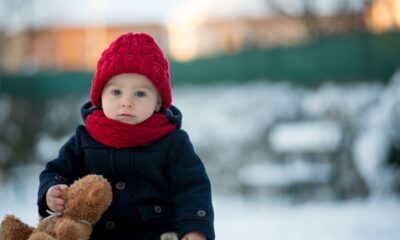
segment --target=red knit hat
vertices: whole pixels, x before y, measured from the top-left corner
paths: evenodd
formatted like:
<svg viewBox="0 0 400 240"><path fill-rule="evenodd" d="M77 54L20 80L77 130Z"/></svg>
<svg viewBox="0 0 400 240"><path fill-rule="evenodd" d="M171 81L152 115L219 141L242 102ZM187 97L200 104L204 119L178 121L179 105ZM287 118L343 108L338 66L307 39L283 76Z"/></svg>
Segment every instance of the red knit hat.
<svg viewBox="0 0 400 240"><path fill-rule="evenodd" d="M122 35L112 42L108 48L104 50L98 62L96 71L92 81L92 85L90 95L92 104L98 107L101 107L101 97L103 88L106 84L113 76L124 73L134 73L146 76L153 83L160 93L162 97L162 108L164 109L170 107L172 100L172 92L170 82L170 78L168 62L160 48L155 41L150 35L143 33L127 33Z"/></svg>

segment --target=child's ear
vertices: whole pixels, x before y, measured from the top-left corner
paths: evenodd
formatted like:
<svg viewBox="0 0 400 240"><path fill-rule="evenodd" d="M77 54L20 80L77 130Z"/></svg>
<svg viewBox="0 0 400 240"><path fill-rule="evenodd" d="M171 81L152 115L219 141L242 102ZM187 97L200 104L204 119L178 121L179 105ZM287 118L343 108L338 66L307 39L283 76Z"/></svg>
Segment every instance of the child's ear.
<svg viewBox="0 0 400 240"><path fill-rule="evenodd" d="M157 102L155 109L156 112L159 112L161 110L162 102L161 96L159 94Z"/></svg>

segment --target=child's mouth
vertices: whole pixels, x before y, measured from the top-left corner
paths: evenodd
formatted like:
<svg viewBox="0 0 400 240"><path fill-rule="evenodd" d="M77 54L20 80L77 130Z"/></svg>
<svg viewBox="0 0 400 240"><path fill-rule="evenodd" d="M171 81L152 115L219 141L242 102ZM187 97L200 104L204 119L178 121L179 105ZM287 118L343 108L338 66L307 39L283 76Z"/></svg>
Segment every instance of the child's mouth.
<svg viewBox="0 0 400 240"><path fill-rule="evenodd" d="M135 117L134 115L125 113L123 114L119 114L120 117L126 117L130 118Z"/></svg>

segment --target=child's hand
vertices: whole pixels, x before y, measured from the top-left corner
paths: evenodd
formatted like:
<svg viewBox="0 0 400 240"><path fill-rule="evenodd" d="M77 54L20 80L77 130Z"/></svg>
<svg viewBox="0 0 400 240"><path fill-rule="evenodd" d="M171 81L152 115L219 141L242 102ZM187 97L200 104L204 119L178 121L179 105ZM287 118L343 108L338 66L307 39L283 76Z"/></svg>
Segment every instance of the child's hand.
<svg viewBox="0 0 400 240"><path fill-rule="evenodd" d="M65 192L68 188L68 186L64 184L57 184L59 185L55 185L49 188L46 195L46 202L49 209L55 212L62 212L64 209L65 201L61 197Z"/></svg>
<svg viewBox="0 0 400 240"><path fill-rule="evenodd" d="M203 233L197 232L190 232L186 234L182 239L183 240L206 240L206 238Z"/></svg>

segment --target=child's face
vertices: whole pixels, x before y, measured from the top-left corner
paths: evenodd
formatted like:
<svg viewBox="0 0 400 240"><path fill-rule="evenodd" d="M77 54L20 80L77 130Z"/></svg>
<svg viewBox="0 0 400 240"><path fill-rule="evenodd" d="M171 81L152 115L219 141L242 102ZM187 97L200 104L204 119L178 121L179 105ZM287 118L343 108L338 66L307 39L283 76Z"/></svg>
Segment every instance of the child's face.
<svg viewBox="0 0 400 240"><path fill-rule="evenodd" d="M143 122L151 116L155 111L159 111L161 104L161 98L159 92L151 81L146 77L142 75L129 73L130 74L120 74L113 77L108 81L103 90L101 98L103 111L107 118L133 125Z"/></svg>

